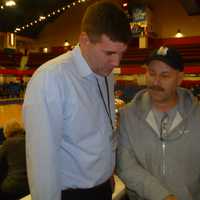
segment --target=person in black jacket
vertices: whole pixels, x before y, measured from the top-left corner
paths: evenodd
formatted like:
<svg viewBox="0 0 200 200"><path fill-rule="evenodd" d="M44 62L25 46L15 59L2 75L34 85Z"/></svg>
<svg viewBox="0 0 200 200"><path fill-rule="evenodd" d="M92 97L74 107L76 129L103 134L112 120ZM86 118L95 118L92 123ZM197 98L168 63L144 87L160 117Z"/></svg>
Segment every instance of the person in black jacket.
<svg viewBox="0 0 200 200"><path fill-rule="evenodd" d="M12 120L5 124L4 129L4 134L6 139L0 147L0 171L1 175L0 186L0 199L9 200L13 199L11 200L17 199L29 193L29 189L28 185L26 169L25 146L25 132L20 123L15 120Z"/></svg>

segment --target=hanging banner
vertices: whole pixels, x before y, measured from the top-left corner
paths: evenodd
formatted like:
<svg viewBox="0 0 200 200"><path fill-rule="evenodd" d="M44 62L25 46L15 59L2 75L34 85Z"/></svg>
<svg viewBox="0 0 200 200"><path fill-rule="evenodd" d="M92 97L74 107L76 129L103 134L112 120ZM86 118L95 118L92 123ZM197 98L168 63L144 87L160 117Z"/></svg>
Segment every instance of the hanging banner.
<svg viewBox="0 0 200 200"><path fill-rule="evenodd" d="M133 36L134 37L139 37L141 35L147 35L150 30L152 26L151 25L151 10L145 5L135 4L137 5L132 5L131 12L132 18L131 23L130 23Z"/></svg>

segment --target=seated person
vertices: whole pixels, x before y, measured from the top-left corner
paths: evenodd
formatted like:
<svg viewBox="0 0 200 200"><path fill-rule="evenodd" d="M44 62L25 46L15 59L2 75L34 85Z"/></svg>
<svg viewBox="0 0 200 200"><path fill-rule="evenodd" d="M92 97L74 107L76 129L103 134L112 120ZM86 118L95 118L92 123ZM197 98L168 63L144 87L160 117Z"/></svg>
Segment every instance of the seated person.
<svg viewBox="0 0 200 200"><path fill-rule="evenodd" d="M24 196L29 193L29 189L28 185L26 169L25 146L25 132L21 125L15 120L10 120L4 127L4 135L6 139L3 143L0 148L0 170L1 176L0 174L1 179L0 182L0 199L8 200L12 199L16 199Z"/></svg>

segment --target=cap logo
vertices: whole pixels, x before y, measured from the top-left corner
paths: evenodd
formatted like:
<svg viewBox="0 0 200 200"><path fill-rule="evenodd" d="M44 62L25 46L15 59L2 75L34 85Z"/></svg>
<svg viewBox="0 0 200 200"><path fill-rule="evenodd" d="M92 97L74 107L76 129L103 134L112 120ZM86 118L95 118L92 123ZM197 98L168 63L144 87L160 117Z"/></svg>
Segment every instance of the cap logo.
<svg viewBox="0 0 200 200"><path fill-rule="evenodd" d="M157 51L156 53L157 55L166 56L167 55L168 47L165 47L161 46Z"/></svg>

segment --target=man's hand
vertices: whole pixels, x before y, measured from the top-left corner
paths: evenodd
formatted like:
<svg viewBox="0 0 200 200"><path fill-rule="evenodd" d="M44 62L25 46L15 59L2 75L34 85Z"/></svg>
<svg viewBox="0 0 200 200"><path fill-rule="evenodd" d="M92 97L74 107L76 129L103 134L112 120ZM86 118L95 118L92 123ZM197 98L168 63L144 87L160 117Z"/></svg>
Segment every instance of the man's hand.
<svg viewBox="0 0 200 200"><path fill-rule="evenodd" d="M177 199L174 195L170 195L168 196L163 200L177 200Z"/></svg>

